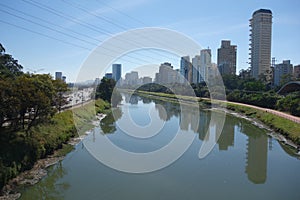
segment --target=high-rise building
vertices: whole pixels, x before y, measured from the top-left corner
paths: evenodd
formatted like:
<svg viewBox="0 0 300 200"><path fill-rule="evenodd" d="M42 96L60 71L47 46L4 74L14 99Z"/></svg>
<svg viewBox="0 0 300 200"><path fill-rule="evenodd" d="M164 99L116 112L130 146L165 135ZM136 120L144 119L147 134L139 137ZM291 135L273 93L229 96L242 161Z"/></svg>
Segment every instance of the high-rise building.
<svg viewBox="0 0 300 200"><path fill-rule="evenodd" d="M199 83L199 82L200 77L199 79L200 72L199 74L200 68L200 55L197 55L193 58L192 59L192 83Z"/></svg>
<svg viewBox="0 0 300 200"><path fill-rule="evenodd" d="M191 83L192 81L192 65L190 61L190 57L188 56L183 56L185 57L181 57L180 68L180 72L182 76L185 80L183 82L189 81L187 82Z"/></svg>
<svg viewBox="0 0 300 200"><path fill-rule="evenodd" d="M62 80L62 72L55 72L55 79L58 80Z"/></svg>
<svg viewBox="0 0 300 200"><path fill-rule="evenodd" d="M231 45L231 41L229 40L222 40L221 43L221 47L218 49L217 54L217 64L219 71L221 75L235 75L236 73L236 64L237 46L235 45Z"/></svg>
<svg viewBox="0 0 300 200"><path fill-rule="evenodd" d="M271 59L271 47L272 25L272 14L271 10L265 9L259 9L253 13L252 17L250 20L250 50L251 70L251 74L253 78L259 79L263 76L268 80L270 80L271 70L270 71Z"/></svg>
<svg viewBox="0 0 300 200"><path fill-rule="evenodd" d="M125 78L124 83L128 85L137 85L139 80L138 72L136 71L131 71L130 73L126 73L125 76Z"/></svg>
<svg viewBox="0 0 300 200"><path fill-rule="evenodd" d="M202 49L200 53L200 63L199 78L199 82L203 82L207 81L208 69L209 68L210 68L212 64L211 61L211 49Z"/></svg>
<svg viewBox="0 0 300 200"><path fill-rule="evenodd" d="M112 77L117 83L121 77L121 64L113 64L112 67Z"/></svg>
<svg viewBox="0 0 300 200"><path fill-rule="evenodd" d="M283 82L281 81L287 82L291 80L293 76L293 66L290 62L290 60L284 60L282 63L278 64L275 65L274 72L274 85L278 86L279 85Z"/></svg>
<svg viewBox="0 0 300 200"><path fill-rule="evenodd" d="M292 77L296 80L300 80L300 65L296 65L298 66L294 66L294 70L293 75L295 77Z"/></svg>
<svg viewBox="0 0 300 200"><path fill-rule="evenodd" d="M159 73L156 73L155 82L157 83L161 83L166 84L175 83L177 80L177 71L174 70L172 65L170 64L172 63L164 62L166 63L162 63L159 68Z"/></svg>

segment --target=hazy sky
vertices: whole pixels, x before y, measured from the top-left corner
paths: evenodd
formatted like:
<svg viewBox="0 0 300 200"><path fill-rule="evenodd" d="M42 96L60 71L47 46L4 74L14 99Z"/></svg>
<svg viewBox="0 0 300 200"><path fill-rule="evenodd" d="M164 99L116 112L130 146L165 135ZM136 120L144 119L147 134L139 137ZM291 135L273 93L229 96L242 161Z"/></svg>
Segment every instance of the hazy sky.
<svg viewBox="0 0 300 200"><path fill-rule="evenodd" d="M82 64L93 50L104 41L116 34L133 29L147 27L160 27L175 30L191 38L203 48L212 48L212 61L217 62L217 50L220 46L221 40L228 39L237 46L238 52L237 70L248 68L249 28L249 20L255 10L262 8L271 9L273 13L272 57L276 57L277 63L289 58L294 65L300 64L299 48L300 44L300 0L294 0L277 1L271 0L245 0L241 1L231 0L212 0L208 1L196 0L175 1L163 0L71 0L0 0L0 41L8 53L13 55L24 67L25 71L43 69L39 73L49 73L53 75L55 71L62 71L67 77L67 81L74 81ZM123 73L141 65L158 64L165 61L171 62L175 68L179 68L179 58L163 57L163 53L142 51L138 54L133 54L130 58L132 62L123 63ZM93 79L98 76L96 72Z"/></svg>

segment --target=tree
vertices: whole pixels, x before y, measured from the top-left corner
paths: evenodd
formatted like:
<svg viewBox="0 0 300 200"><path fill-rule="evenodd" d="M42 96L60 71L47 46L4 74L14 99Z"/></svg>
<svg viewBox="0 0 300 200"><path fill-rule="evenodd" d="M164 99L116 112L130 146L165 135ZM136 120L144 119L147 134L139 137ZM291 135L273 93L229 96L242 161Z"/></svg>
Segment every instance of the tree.
<svg viewBox="0 0 300 200"><path fill-rule="evenodd" d="M10 55L5 53L5 50L1 43L0 45L0 76L1 78L5 78L10 77L8 78L13 78L22 74L23 72L21 71L23 67L19 64L17 60L16 60Z"/></svg>
<svg viewBox="0 0 300 200"><path fill-rule="evenodd" d="M29 131L31 127L39 123L47 121L51 117L55 114L55 108L53 108L53 100L55 96L55 92L56 92L52 83L52 77L48 74L39 74L35 75L29 74L25 74L18 77L14 84L14 94L19 100L19 111L18 116L19 116L17 120L20 124L22 129ZM15 126L19 124L14 124Z"/></svg>
<svg viewBox="0 0 300 200"><path fill-rule="evenodd" d="M67 98L64 94L68 91L68 86L64 81L60 80L52 80L52 81L54 88L55 92L54 97L54 104L58 111L60 112L63 106L67 104Z"/></svg>
<svg viewBox="0 0 300 200"><path fill-rule="evenodd" d="M109 79L104 77L101 81L101 83L97 86L96 91L96 98L100 98L111 103L113 107L116 107L118 103L120 103L122 99L122 97L118 91L116 89L114 90L116 83L114 79Z"/></svg>

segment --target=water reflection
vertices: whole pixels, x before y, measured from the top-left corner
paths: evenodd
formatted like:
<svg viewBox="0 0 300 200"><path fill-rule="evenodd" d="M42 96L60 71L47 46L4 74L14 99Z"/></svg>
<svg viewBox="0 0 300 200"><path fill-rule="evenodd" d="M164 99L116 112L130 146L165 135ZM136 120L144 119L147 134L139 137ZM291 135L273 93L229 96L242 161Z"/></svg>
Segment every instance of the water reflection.
<svg viewBox="0 0 300 200"><path fill-rule="evenodd" d="M115 132L116 130L116 126L115 122L122 117L122 113L123 114L121 109L117 107L112 109L111 110L104 119L101 120L100 125L101 128L104 134L110 134Z"/></svg>
<svg viewBox="0 0 300 200"><path fill-rule="evenodd" d="M268 146L267 137L265 136L261 136L257 137L248 137L247 158L246 172L248 175L248 179L252 182L256 184L260 184L265 182L266 181L267 167L267 155L268 151L267 146Z"/></svg>
<svg viewBox="0 0 300 200"><path fill-rule="evenodd" d="M61 160L59 163L53 166L54 169L49 171L47 177L48 178L43 179L38 183L30 190L28 190L22 191L21 200L43 199L52 200L64 200L64 195L63 197L64 192L63 191L67 190L70 186L70 184L66 182L62 181L62 179L67 173L66 169L63 168Z"/></svg>
<svg viewBox="0 0 300 200"><path fill-rule="evenodd" d="M248 180L255 184L261 184L266 181L267 167L268 143L268 137L258 128L253 126L248 123L242 123L240 118L226 116L225 123L219 138L215 133L218 131L208 131L208 129L215 130L221 128L218 123L218 120L212 121L210 125L211 117L211 111L205 110L196 111L197 108L190 105L181 105L181 107L176 103L143 97L135 95L131 96L127 94L125 97L125 102L135 105L140 101L145 102L148 104L152 102L155 103L155 108L161 120L168 121L173 117L179 118L179 128L184 131L192 130L198 134L198 138L202 141L204 140L208 141L217 142L219 151L228 151L234 144L235 133L239 131L248 136L247 155L245 162L245 172L248 176ZM115 119L113 119L112 115L108 115L101 123L101 127L104 133L112 133L116 130L115 125ZM122 111L116 109L117 116L122 117ZM194 116L198 112L200 116Z"/></svg>

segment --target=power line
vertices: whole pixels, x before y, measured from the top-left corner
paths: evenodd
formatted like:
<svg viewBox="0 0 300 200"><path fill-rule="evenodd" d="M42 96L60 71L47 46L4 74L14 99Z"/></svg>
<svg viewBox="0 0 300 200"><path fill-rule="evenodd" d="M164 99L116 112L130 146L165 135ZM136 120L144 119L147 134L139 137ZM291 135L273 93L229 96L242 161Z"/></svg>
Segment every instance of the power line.
<svg viewBox="0 0 300 200"><path fill-rule="evenodd" d="M92 43L86 40L81 39L79 38L63 32L52 28L41 24L28 19L22 17L9 12L4 10L0 9L0 11L15 17L31 23L42 27L47 29L61 34L67 36L81 41L92 45L96 46L99 44ZM126 55L129 57L134 59L139 60L143 62L147 62L148 61L138 58L136 58L130 55ZM114 51L112 50L107 48L101 47L108 51Z"/></svg>
<svg viewBox="0 0 300 200"><path fill-rule="evenodd" d="M39 32L26 28L25 27L10 23L11 22L7 22L0 19L0 23L1 22L8 25L24 30L25 30L32 33L42 36L58 41L75 47L87 50L90 50L88 51L92 50L86 47L83 47L83 46L72 43L56 38Z"/></svg>
<svg viewBox="0 0 300 200"><path fill-rule="evenodd" d="M97 29L101 29L101 32L107 35L112 36L112 33L96 26L94 26L91 24L86 23L82 23L80 20L74 19L74 17L69 15L65 15L65 14L50 7L32 0L31 1L27 0L23 0L24 2L32 5L46 11L63 18L73 22L77 24L79 24L98 33L100 31ZM54 29L52 28L47 27L47 30L48 29L57 32L64 35L68 35L68 36L79 40L90 44L95 45L95 43L92 43L90 42L68 34L62 32ZM23 20L30 21L31 23L38 24L43 27L46 28L46 26L40 24L31 20L25 19L23 17ZM142 61L147 63L148 61L138 58L134 58L135 59ZM96 40L94 38L89 37L87 38L92 39ZM45 20L43 20L44 22L48 23L50 23ZM133 58L133 57L129 55L127 56L129 57ZM129 42L133 43L130 41L126 41L124 42ZM166 57L168 56L164 55L162 56ZM171 58L172 61L175 58ZM151 56L147 55L148 58ZM85 12L88 12L86 9ZM54 25L53 23L50 24ZM25 12L21 13L24 14L24 13ZM20 18L20 16L17 17ZM155 53L158 54L158 52ZM154 59L153 56L152 59Z"/></svg>
<svg viewBox="0 0 300 200"><path fill-rule="evenodd" d="M0 2L0 6L1 5L9 9L20 13L26 16L28 16L32 18L37 19L45 23L47 23L60 28L63 29L67 30L78 35L80 35L90 39L92 39L98 42L103 42L91 37L85 34L72 30L60 25L53 23L52 22L41 18L24 12L11 7L4 4L1 4Z"/></svg>
<svg viewBox="0 0 300 200"><path fill-rule="evenodd" d="M4 10L0 9L0 11L15 17L31 23L42 27L49 30L59 33L63 35L65 35L74 39L76 39L89 44L93 45L97 45L97 44L89 42L89 41L81 39L75 36L69 35L71 34L65 33L63 32L52 28L41 24L33 21L29 19L27 19L17 15Z"/></svg>
<svg viewBox="0 0 300 200"><path fill-rule="evenodd" d="M96 0L97 2L103 5L104 5L109 8L115 11L116 12L117 12L123 15L124 16L128 17L129 18L134 21L135 21L144 26L149 26L142 21L131 16L124 12L123 12L120 10L111 6L110 5L105 3L102 1Z"/></svg>
<svg viewBox="0 0 300 200"><path fill-rule="evenodd" d="M84 6L79 6L73 3L68 2L64 0L60 0L63 2L69 5L86 13L92 16L96 17L109 23L125 31L127 30L127 28L123 26L113 22L112 21L108 19L95 14L84 8L82 7ZM139 45L140 43L136 41L126 41L124 42L129 42L135 45L137 44ZM147 37L149 40L153 41L158 44L161 44L167 46L167 45L160 43L156 41L151 38ZM154 52L157 55L166 57L165 56L167 55L162 55L162 54L158 52ZM107 34L110 36L112 36L112 33ZM173 58L170 59L173 60ZM32 1L34 0L30 0ZM151 53L151 50L150 51Z"/></svg>
<svg viewBox="0 0 300 200"><path fill-rule="evenodd" d="M88 23L82 23L82 21L76 19L75 20L73 16L65 14L50 7L41 3L31 0L21 0L24 1L24 2L34 6L51 13L55 15L71 21L75 23L75 24L79 24L98 33L100 32L111 37L114 35L111 32L107 31L104 29L93 25ZM147 63L147 62L149 62L139 58L135 58L137 59ZM124 42L124 40L120 39L116 39L122 41ZM125 42L129 42L127 41L125 40ZM152 58L149 56L148 56L148 57ZM153 56L152 59L154 59Z"/></svg>
<svg viewBox="0 0 300 200"><path fill-rule="evenodd" d="M4 21L0 19L0 22L11 26L17 28L33 33L50 39L61 42L62 43L76 47L82 49L90 51L92 51L92 49L79 45L63 40L60 39L52 36L50 36L46 34L29 29L22 26L10 23L11 22ZM137 63L130 60L125 59L127 58L122 58L123 60L132 64L138 65L142 65L139 63ZM110 57L115 58L115 57L109 54L101 52L101 56L103 54ZM98 52L96 51L96 53L100 53Z"/></svg>

